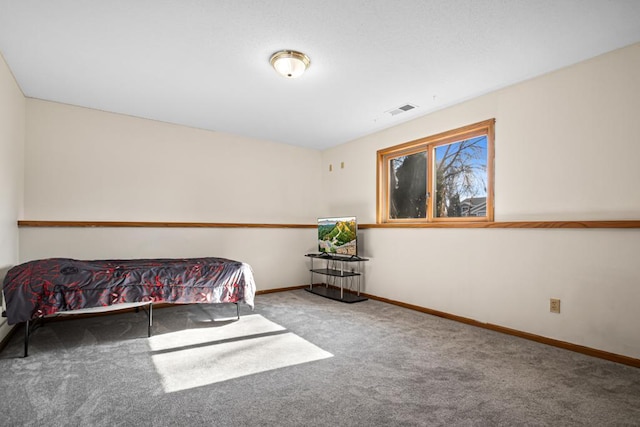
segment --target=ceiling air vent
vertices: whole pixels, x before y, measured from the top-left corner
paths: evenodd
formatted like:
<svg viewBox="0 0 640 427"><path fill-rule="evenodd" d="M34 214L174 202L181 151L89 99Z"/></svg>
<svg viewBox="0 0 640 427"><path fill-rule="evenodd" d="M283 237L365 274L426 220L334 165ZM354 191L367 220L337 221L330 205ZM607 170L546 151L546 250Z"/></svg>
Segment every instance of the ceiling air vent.
<svg viewBox="0 0 640 427"><path fill-rule="evenodd" d="M406 104L388 111L386 112L393 116L409 111L413 109L417 108L417 106L410 104Z"/></svg>

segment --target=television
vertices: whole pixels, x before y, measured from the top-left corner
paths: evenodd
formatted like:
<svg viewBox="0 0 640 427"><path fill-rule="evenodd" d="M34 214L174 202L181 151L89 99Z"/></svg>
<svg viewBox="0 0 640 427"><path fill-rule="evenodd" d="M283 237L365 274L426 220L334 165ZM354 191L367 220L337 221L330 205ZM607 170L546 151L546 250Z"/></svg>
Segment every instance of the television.
<svg viewBox="0 0 640 427"><path fill-rule="evenodd" d="M355 216L347 216L343 217L336 217L318 218L318 249L321 254L332 254L350 256L357 256L357 222Z"/></svg>

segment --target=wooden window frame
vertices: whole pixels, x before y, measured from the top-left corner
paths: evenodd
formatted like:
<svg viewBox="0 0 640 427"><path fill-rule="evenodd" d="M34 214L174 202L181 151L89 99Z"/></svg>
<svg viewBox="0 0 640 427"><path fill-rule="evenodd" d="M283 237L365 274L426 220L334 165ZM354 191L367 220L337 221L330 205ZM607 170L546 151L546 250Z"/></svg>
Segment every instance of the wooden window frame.
<svg viewBox="0 0 640 427"><path fill-rule="evenodd" d="M378 224L451 223L488 222L494 222L494 162L495 118L484 121L383 149L377 151L377 183L376 220ZM487 181L486 216L480 217L434 217L433 210L433 205L435 197L435 148L440 146L465 140L482 135L487 135ZM396 157L417 153L427 151L427 191L430 197L427 197L426 218L409 218L395 219L389 218L389 186L390 182L389 169L390 160Z"/></svg>

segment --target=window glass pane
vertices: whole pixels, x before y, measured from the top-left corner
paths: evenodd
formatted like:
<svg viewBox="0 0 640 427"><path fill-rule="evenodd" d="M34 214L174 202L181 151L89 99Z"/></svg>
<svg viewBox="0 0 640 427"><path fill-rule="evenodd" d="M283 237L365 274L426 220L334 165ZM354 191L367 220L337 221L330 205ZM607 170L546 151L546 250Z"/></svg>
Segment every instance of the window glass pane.
<svg viewBox="0 0 640 427"><path fill-rule="evenodd" d="M435 147L435 202L433 206L434 217L486 217L487 179L487 136L483 135L466 140Z"/></svg>
<svg viewBox="0 0 640 427"><path fill-rule="evenodd" d="M426 208L427 180L427 151L405 156L396 157L390 160L389 169L389 217L393 219L414 218L426 218L427 214Z"/></svg>

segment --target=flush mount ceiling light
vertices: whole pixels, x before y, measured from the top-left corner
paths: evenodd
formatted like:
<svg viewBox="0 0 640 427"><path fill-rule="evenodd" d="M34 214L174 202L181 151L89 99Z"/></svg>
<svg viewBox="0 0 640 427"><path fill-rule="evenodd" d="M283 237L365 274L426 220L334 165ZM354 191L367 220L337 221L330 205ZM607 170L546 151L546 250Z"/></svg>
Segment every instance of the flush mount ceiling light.
<svg viewBox="0 0 640 427"><path fill-rule="evenodd" d="M310 60L308 56L300 52L288 50L283 50L274 53L270 58L270 62L274 69L281 75L287 78L296 78L303 74L310 64Z"/></svg>

